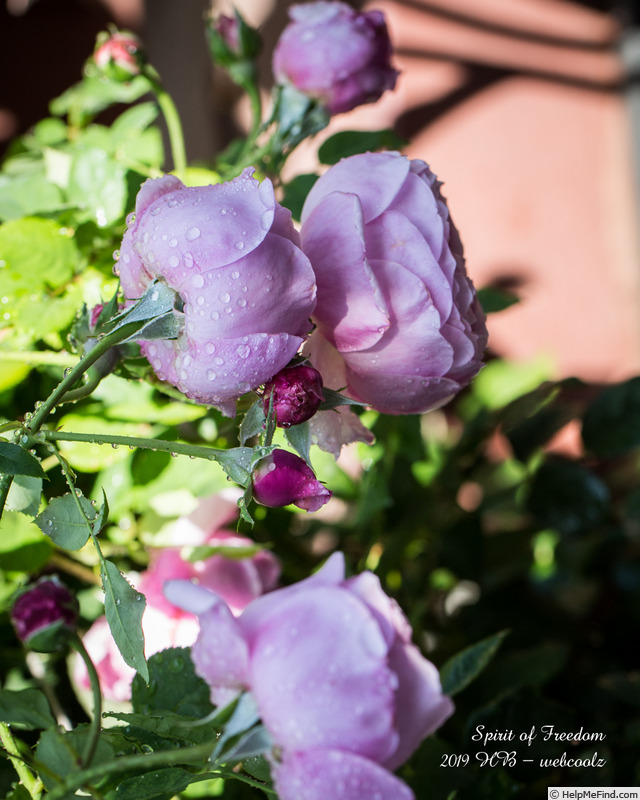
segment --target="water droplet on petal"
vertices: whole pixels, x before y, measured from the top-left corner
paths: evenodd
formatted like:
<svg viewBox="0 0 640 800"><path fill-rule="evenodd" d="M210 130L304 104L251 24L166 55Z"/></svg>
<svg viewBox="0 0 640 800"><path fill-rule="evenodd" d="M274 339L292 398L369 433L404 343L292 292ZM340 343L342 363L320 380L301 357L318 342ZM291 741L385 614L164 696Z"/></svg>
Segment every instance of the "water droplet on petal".
<svg viewBox="0 0 640 800"><path fill-rule="evenodd" d="M244 243L240 241L239 241L235 243L235 248L239 250L245 249L244 248Z"/></svg>
<svg viewBox="0 0 640 800"><path fill-rule="evenodd" d="M214 371L210 369L206 371L206 376L209 381L213 381L215 380L217 376L215 371Z"/></svg>
<svg viewBox="0 0 640 800"><path fill-rule="evenodd" d="M193 286L196 288L201 288L203 287L205 282L203 276L199 274L193 276L191 281Z"/></svg>
<svg viewBox="0 0 640 800"><path fill-rule="evenodd" d="M179 259L177 256L173 255L169 258L168 263L171 268L175 268L179 266Z"/></svg>
<svg viewBox="0 0 640 800"><path fill-rule="evenodd" d="M177 246L178 242L179 241L175 238L172 238L169 242L169 246L172 247L172 248Z"/></svg>
<svg viewBox="0 0 640 800"><path fill-rule="evenodd" d="M223 303L227 303L230 301L230 297L229 293L225 292L221 294L220 295L220 299Z"/></svg>
<svg viewBox="0 0 640 800"><path fill-rule="evenodd" d="M199 227L193 227L188 230L186 234L186 238L188 241L192 241L200 237L201 233Z"/></svg>

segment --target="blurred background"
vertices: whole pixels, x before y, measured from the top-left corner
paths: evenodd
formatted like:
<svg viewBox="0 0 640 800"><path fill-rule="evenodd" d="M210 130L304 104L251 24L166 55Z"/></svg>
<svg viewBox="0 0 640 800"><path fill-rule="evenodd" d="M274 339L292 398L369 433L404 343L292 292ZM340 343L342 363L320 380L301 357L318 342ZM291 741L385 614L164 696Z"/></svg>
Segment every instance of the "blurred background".
<svg viewBox="0 0 640 800"><path fill-rule="evenodd" d="M637 223L640 134L640 29L635 4L621 0L380 0L367 6L384 10L397 52L396 63L401 72L396 91L375 104L335 118L321 140L338 130L392 127L408 140L407 154L427 161L440 178L465 246L469 272L479 287L490 283L516 291L522 302L490 318L491 353L535 364L542 378L575 375L595 383L624 379L638 372L640 365L640 278ZM5 0L0 11L0 146L47 114L47 102L76 80L99 32L110 22L140 34L184 117L189 159L206 161L243 127L246 110L234 86L220 73L212 74L202 31L202 18L211 4L201 0ZM264 87L268 92L271 76L269 52L286 22L289 3L282 0L237 0L236 5L251 24L260 25L265 38ZM312 169L317 140L296 154L288 171ZM213 0L214 11L231 13L232 0Z"/></svg>

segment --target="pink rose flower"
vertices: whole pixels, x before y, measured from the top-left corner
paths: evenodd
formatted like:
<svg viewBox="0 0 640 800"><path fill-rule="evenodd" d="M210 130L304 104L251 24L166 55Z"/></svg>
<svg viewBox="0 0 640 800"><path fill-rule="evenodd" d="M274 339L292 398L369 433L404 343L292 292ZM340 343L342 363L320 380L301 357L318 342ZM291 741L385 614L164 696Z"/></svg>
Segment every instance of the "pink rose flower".
<svg viewBox="0 0 640 800"><path fill-rule="evenodd" d="M332 496L331 491L318 481L313 471L303 459L288 451L277 449L260 461L252 476L253 486L253 497L259 504L269 507L279 507L291 504L310 512L318 511Z"/></svg>
<svg viewBox="0 0 640 800"><path fill-rule="evenodd" d="M349 396L387 414L422 413L444 404L479 372L487 339L485 318L466 270L459 235L451 220L436 177L425 163L391 152L362 154L347 158L330 168L312 187L302 211L302 243L317 275L318 297L314 318L318 326L306 348L328 387L346 386Z"/></svg>
<svg viewBox="0 0 640 800"><path fill-rule="evenodd" d="M166 648L191 646L197 637L198 625L195 616L167 600L162 592L166 581L178 579L195 582L222 597L233 613L238 613L255 598L277 586L280 575L280 563L272 553L266 550L259 550L245 557L230 557L233 550L256 548L254 541L226 530L220 530L219 526L230 522L238 516L238 506L221 493L201 500L194 512L175 521L172 539L183 546L208 545L222 550L202 561L190 562L183 560L178 546L159 549L152 553L149 568L133 581L137 589L145 595L147 603L142 622L147 657ZM96 666L104 695L108 699L122 701L130 699L130 685L135 671L124 662L112 637L105 617L99 617L82 639ZM89 682L83 662L78 655L74 662L74 679L81 687L88 688Z"/></svg>
<svg viewBox="0 0 640 800"><path fill-rule="evenodd" d="M383 13L378 11L358 12L345 3L320 1L294 5L289 10L290 22L283 32L275 48L273 58L273 71L277 83L293 85L300 92L318 100L330 114L346 112L362 104L376 101L384 91L394 88L398 73L390 64L392 49Z"/></svg>
<svg viewBox="0 0 640 800"><path fill-rule="evenodd" d="M266 382L290 361L310 330L309 317L315 305L315 278L308 260L298 245L299 237L293 226L290 213L276 203L271 182L267 178L261 183L251 177L253 169L247 169L237 179L217 185L188 188L172 175L145 182L137 195L135 216L125 234L120 248L119 275L126 299L138 299L153 280L160 278L179 294L184 327L177 339L141 342L141 348L159 378L172 384L198 402L217 406L230 416L234 414L236 398Z"/></svg>
<svg viewBox="0 0 640 800"><path fill-rule="evenodd" d="M117 31L110 34L104 33L99 35L93 56L93 60L99 69L115 80L129 80L140 72L145 59L143 53L140 39L134 34L126 31Z"/></svg>
<svg viewBox="0 0 640 800"><path fill-rule="evenodd" d="M438 672L411 642L411 627L397 604L385 595L376 576L369 572L345 580L343 555L337 552L313 577L255 600L236 619L222 600L202 587L179 581L168 582L165 590L169 600L199 614L200 632L191 653L197 671L211 687L213 702L248 690L254 697L262 720L273 740L272 771L278 796L283 800L315 800L375 797L385 800L411 800L413 793L391 773L414 752L423 738L432 733L453 713L452 701L442 693Z"/></svg>

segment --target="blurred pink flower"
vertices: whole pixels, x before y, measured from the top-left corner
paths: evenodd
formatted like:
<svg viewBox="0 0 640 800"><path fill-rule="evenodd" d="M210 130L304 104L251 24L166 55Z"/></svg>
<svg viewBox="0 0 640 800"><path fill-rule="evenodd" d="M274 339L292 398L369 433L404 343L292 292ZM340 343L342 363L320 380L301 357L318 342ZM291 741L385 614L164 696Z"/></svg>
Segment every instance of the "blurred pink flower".
<svg viewBox="0 0 640 800"><path fill-rule="evenodd" d="M202 499L193 513L178 519L173 527L172 539L183 546L207 546L221 548L221 552L197 562L188 562L182 559L179 546L159 549L152 553L149 566L134 582L137 589L145 595L147 603L142 622L146 657L169 647L188 647L194 643L199 628L194 615L169 602L163 594L164 582L174 579L192 581L215 592L222 597L234 613L240 613L249 602L276 587L280 576L279 560L269 551L257 550L254 541L218 527L234 520L238 514L237 505L222 493ZM99 617L82 639L96 666L104 695L108 699L123 701L130 698L130 685L135 671L124 663L112 637L105 617ZM88 676L81 660L78 656L74 661L74 680L83 688L89 688ZM248 553L239 557L233 554L234 550Z"/></svg>

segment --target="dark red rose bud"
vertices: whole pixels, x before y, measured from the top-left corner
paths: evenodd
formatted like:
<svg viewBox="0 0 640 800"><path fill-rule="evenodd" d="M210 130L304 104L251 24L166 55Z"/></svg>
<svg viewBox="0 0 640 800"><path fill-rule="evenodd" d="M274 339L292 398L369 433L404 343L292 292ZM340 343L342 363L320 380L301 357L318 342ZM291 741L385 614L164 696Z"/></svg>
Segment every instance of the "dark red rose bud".
<svg viewBox="0 0 640 800"><path fill-rule="evenodd" d="M323 484L318 481L313 471L303 459L288 451L276 449L268 456L261 460L253 474L253 498L260 504L270 507L280 507L291 504L310 512L318 511L333 495Z"/></svg>
<svg viewBox="0 0 640 800"><path fill-rule="evenodd" d="M71 635L75 633L78 614L78 605L76 599L67 588L57 577L47 577L41 579L22 592L15 601L11 613L11 618L17 634L21 641L31 649L41 652L53 652L64 648Z"/></svg>
<svg viewBox="0 0 640 800"><path fill-rule="evenodd" d="M313 367L306 365L300 365L286 368L277 373L265 386L263 398L264 412L268 413L271 395L273 398L273 406L277 426L285 428L301 423L309 419L315 414L324 398L322 390L323 384L321 374Z"/></svg>

